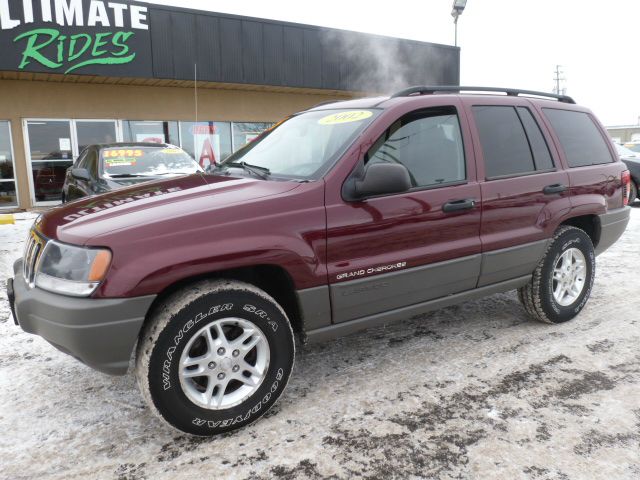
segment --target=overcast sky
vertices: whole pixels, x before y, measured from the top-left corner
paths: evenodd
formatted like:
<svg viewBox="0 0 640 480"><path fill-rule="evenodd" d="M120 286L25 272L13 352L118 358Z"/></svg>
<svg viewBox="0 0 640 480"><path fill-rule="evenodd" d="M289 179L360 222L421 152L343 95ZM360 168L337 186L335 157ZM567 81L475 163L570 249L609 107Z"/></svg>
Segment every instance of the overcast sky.
<svg viewBox="0 0 640 480"><path fill-rule="evenodd" d="M592 109L606 125L636 124L640 115L640 62L637 55L640 42L640 0L468 0L467 7L459 21L458 39L461 50L461 83L467 85L513 87L552 92L555 64L563 65L566 91L579 103ZM289 0L268 1L260 0L150 0L147 2L200 9L338 28L438 43L454 44L454 30L451 12L452 0L395 0L391 2L352 0L293 1Z"/></svg>

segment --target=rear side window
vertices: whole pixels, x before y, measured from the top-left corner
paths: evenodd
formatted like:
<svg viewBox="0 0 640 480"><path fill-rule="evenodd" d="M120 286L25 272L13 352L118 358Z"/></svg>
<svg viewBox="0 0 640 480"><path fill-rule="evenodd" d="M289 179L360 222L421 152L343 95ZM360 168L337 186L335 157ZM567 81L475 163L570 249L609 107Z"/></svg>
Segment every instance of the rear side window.
<svg viewBox="0 0 640 480"><path fill-rule="evenodd" d="M427 187L463 181L466 177L464 150L458 117L454 107L438 107L414 112L399 119L378 139L365 156L365 163L399 163L409 169L413 187Z"/></svg>
<svg viewBox="0 0 640 480"><path fill-rule="evenodd" d="M480 138L485 163L486 177L490 178L531 172L535 171L533 156L521 121L514 107L504 106L474 106L473 111Z"/></svg>
<svg viewBox="0 0 640 480"><path fill-rule="evenodd" d="M548 170L554 168L553 161L548 146L540 129L529 109L525 107L517 107L517 110L525 130L531 149L533 153L536 170Z"/></svg>
<svg viewBox="0 0 640 480"><path fill-rule="evenodd" d="M544 112L551 123L565 153L569 166L574 167L611 163L613 159L604 138L588 113L565 110L545 108Z"/></svg>

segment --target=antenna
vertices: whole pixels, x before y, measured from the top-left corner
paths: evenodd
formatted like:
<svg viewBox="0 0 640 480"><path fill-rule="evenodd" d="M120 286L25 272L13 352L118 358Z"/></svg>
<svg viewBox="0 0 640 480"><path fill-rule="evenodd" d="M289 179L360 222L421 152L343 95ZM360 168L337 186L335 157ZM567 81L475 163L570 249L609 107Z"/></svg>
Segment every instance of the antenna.
<svg viewBox="0 0 640 480"><path fill-rule="evenodd" d="M194 89L195 111L195 122L197 125L198 121L198 100L197 79L197 63L194 63Z"/></svg>

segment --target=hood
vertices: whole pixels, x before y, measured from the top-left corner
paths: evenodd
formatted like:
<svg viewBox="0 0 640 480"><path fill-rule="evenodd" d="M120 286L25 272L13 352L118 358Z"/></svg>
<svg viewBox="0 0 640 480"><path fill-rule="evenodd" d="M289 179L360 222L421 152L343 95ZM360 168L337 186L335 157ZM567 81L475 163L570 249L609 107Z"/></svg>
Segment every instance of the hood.
<svg viewBox="0 0 640 480"><path fill-rule="evenodd" d="M198 173L186 176L149 182L120 189L100 195L85 198L56 207L43 214L37 221L37 227L45 236L73 244L85 244L92 238L116 231L153 223L166 222L169 230L171 219L225 208L286 192L300 186L295 182L261 180L247 177L222 176Z"/></svg>
<svg viewBox="0 0 640 480"><path fill-rule="evenodd" d="M636 157L620 157L620 160L626 164L630 164L638 166L640 165L640 158Z"/></svg>

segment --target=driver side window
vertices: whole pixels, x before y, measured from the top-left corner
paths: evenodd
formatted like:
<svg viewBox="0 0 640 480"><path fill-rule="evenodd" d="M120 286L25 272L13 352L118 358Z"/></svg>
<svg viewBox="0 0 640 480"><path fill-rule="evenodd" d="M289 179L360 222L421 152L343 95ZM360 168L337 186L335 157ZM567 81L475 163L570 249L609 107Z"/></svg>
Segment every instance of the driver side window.
<svg viewBox="0 0 640 480"><path fill-rule="evenodd" d="M365 156L365 165L371 163L399 163L405 166L409 171L413 187L427 187L464 181L466 177L466 170L463 143L457 113L455 107L439 107L410 113L396 121L374 144Z"/></svg>

